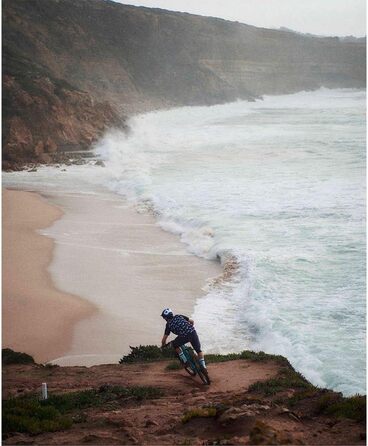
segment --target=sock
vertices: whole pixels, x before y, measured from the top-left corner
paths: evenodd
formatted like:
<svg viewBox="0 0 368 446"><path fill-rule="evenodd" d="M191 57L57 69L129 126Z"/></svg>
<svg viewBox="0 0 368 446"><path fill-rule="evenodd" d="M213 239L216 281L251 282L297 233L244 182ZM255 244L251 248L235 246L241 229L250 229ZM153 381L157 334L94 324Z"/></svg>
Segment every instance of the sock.
<svg viewBox="0 0 368 446"><path fill-rule="evenodd" d="M179 353L179 357L183 363L186 363L187 361L187 359L183 352L182 351Z"/></svg>
<svg viewBox="0 0 368 446"><path fill-rule="evenodd" d="M201 366L204 368L206 368L206 366L204 358L200 359L199 360L200 367Z"/></svg>

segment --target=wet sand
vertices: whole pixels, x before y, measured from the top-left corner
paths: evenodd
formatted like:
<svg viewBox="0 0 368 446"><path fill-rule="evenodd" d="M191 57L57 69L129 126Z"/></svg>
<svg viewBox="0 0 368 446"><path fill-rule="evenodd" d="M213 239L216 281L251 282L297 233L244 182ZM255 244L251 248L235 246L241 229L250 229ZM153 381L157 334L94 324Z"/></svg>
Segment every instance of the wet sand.
<svg viewBox="0 0 368 446"><path fill-rule="evenodd" d="M163 307L170 306L177 313L192 314L196 299L203 295L207 279L217 276L222 270L218 263L200 259L188 253L177 237L162 230L156 225L154 216L147 214L138 214L135 208L120 196L102 190L98 192L80 194L55 191L49 194L42 193L50 203L55 204L58 213L46 218L30 227L30 221L17 214L12 215L4 202L4 240L9 232L15 239L17 229L42 243L38 250L47 250L48 261L34 266L33 275L42 275L39 270L48 278L48 282L43 282L43 296L47 295L46 286L52 287L52 282L66 294L54 300L62 308L71 309L65 298L87 303L88 309L97 308L95 312L84 316L75 309L70 312L70 321L65 325L62 337L68 340L65 350L53 348L49 331L61 331L49 326L45 311L39 312L41 295L25 293L24 287L17 293L17 300L8 298L16 282L7 279L7 298L4 302L4 328L10 333L4 338L14 346L22 345L21 350L32 353L26 332L36 338L42 334L48 338L47 359L52 359L60 365L86 365L117 362L122 355L128 352L130 345L149 344L159 344L163 333L164 323L160 315ZM38 248L24 249L24 243L19 243L23 250L12 262L3 262L20 270L21 264L34 257L33 251ZM11 203L15 195L34 200L40 205L49 206L35 194L7 191ZM32 312L35 322L26 324L28 311ZM45 238L33 232L42 227ZM45 271L53 253L53 257L49 269L50 277ZM9 237L7 251L14 251ZM26 311L18 311L23 306L27 306ZM84 300L76 299L72 296L78 296ZM12 222L19 222L14 228ZM10 274L4 270L4 276Z"/></svg>
<svg viewBox="0 0 368 446"><path fill-rule="evenodd" d="M2 286L2 326L3 348L9 347L17 351L23 351L32 355L36 361L45 362L68 351L72 345L73 335L73 328L78 321L90 317L96 311L94 306L76 296L62 292L55 288L47 269L52 259L54 245L52 240L37 233L37 230L50 226L53 222L62 217L62 211L56 207L50 205L37 194L27 192L8 190L3 190L3 235L2 240L3 244L2 261L3 265Z"/></svg>

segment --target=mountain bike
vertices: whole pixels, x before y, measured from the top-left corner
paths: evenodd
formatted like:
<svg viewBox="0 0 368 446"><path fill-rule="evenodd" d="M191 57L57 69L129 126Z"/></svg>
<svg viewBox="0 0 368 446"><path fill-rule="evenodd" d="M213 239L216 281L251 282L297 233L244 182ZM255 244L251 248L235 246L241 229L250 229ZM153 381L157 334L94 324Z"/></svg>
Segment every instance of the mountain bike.
<svg viewBox="0 0 368 446"><path fill-rule="evenodd" d="M202 382L208 386L211 382L208 373L207 369L201 367L199 363L198 357L192 348L186 345L181 345L183 346L179 347L185 356L188 361L184 363L177 354L178 359L188 374L193 377L198 375ZM172 346L172 341L164 346L167 347Z"/></svg>

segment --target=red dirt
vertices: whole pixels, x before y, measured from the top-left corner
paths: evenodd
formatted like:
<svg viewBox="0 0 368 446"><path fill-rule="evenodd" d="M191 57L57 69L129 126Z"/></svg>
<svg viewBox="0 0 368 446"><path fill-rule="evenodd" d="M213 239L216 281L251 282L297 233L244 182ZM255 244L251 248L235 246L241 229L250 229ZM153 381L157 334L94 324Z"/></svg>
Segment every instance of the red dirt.
<svg viewBox="0 0 368 446"><path fill-rule="evenodd" d="M287 411L285 401L280 396L279 401L247 390L255 381L263 381L275 377L281 368L274 362L253 362L246 359L208 365L212 382L211 386L205 386L196 378L189 377L184 370L166 371L167 361L145 364L95 366L90 368L82 367L47 367L32 365L13 365L3 367L3 398L40 390L42 382L47 382L49 394L100 387L104 385L138 386L152 386L161 388L165 394L161 398L141 402L129 401L116 405L89 408L82 411L86 421L74 424L69 430L32 436L25 434L16 434L5 439L4 444L56 444L60 445L99 444L107 445L142 444L150 445L177 444L205 445L214 444L345 444L364 444L365 426L352 420L335 420L320 416L316 417L305 416L301 413ZM195 418L184 424L182 418L185 412L195 408L201 408L207 405L218 407L217 417Z"/></svg>

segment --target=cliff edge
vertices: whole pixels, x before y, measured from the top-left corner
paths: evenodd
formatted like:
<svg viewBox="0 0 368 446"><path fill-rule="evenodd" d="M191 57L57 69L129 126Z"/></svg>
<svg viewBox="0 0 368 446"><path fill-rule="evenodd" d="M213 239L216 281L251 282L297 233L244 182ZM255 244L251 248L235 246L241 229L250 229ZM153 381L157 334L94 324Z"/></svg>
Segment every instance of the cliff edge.
<svg viewBox="0 0 368 446"><path fill-rule="evenodd" d="M239 445L274 444L342 445L365 444L366 399L362 396L347 398L333 391L316 388L292 368L285 358L262 353L244 352L231 355L208 355L208 368L212 381L211 386L205 386L196 378L191 377L172 360L160 358L155 354L155 359L138 355L123 360L121 364L87 367L63 367L33 364L27 355L19 364L4 362L3 373L3 444L123 444L148 444ZM48 383L48 401L39 401L41 383ZM150 347L150 351L160 350L156 347Z"/></svg>

